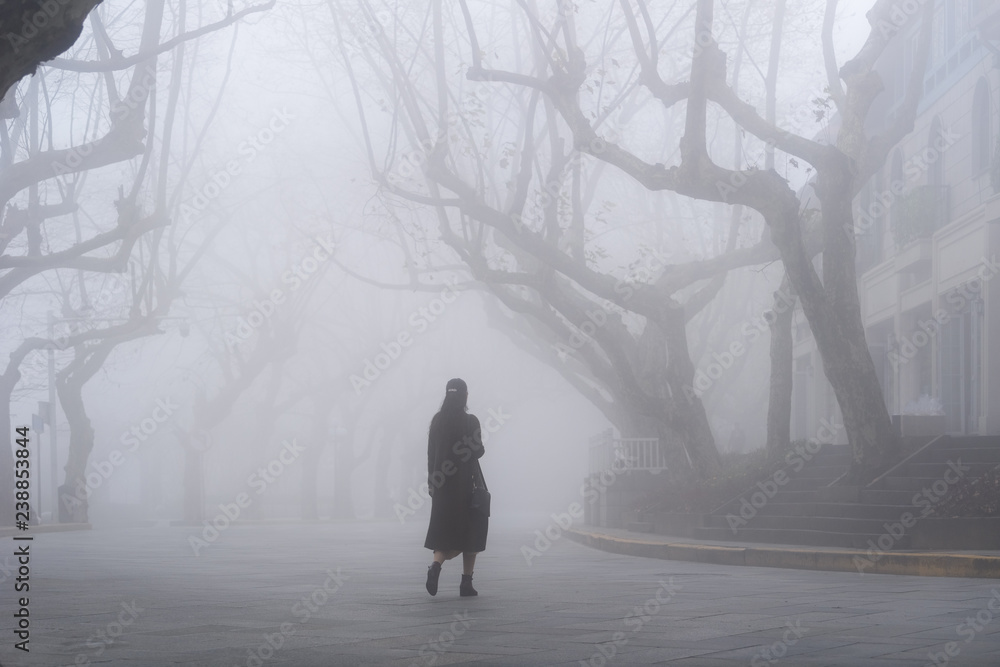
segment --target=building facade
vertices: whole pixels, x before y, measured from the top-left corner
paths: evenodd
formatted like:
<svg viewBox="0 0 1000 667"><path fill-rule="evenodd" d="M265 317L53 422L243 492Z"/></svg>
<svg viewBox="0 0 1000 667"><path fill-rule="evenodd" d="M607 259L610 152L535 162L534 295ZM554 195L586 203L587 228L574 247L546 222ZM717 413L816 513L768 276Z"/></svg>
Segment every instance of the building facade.
<svg viewBox="0 0 1000 667"><path fill-rule="evenodd" d="M891 151L884 167L869 180L855 200L855 230L860 300L868 343L891 415L938 415L925 423L934 430L950 434L1000 435L1000 2L982 0L926 0L935 3L931 49L914 130ZM792 426L793 438L812 438L822 419L839 420L837 405L803 315L797 312L795 328L795 384ZM869 136L884 133L897 120L918 41L919 10L899 24L885 27L899 31L878 64L885 86L867 120Z"/></svg>

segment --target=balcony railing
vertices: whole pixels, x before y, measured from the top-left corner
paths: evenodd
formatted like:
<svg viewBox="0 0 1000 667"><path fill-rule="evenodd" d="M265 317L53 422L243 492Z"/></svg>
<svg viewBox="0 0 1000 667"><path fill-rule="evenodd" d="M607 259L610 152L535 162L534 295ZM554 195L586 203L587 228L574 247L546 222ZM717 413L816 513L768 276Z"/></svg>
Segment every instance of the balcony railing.
<svg viewBox="0 0 1000 667"><path fill-rule="evenodd" d="M590 474L599 474L604 471L612 471L619 473L631 470L643 470L657 473L667 469L667 460L657 438L601 439L590 446L589 469Z"/></svg>
<svg viewBox="0 0 1000 667"><path fill-rule="evenodd" d="M893 206L891 216L891 226L897 249L901 249L915 240L929 238L949 222L949 186L925 185L914 188L910 193L900 196Z"/></svg>

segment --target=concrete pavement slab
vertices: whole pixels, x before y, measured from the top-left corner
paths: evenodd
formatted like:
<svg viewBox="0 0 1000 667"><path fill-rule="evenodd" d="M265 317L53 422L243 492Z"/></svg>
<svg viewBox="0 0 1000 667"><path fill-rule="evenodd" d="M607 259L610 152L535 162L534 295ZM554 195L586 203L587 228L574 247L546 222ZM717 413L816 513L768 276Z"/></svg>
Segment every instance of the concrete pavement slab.
<svg viewBox="0 0 1000 667"><path fill-rule="evenodd" d="M601 552L558 537L543 550L536 549L536 530L547 525L545 518L493 521L488 550L478 558L475 577L479 598L458 597L460 562L445 563L438 596L429 597L422 586L431 554L421 547L425 526L418 522L232 525L197 556L190 547L191 527L168 526L39 533L31 545L30 654L14 650L12 580L1 581L0 616L5 619L0 661L5 667L25 665L200 665L230 667L372 665L606 665L660 664L695 665L793 665L924 665L951 640L962 646L954 665L994 665L1000 652L1000 622L991 617L967 643L957 630L968 617L983 619L999 582L980 579L869 575L658 560Z"/></svg>

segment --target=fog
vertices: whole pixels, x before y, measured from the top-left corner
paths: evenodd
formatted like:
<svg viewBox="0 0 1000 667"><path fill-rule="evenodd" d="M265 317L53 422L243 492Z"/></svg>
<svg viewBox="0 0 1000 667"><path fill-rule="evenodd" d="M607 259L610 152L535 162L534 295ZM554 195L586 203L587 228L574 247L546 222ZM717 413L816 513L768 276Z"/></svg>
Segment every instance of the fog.
<svg viewBox="0 0 1000 667"><path fill-rule="evenodd" d="M14 546L0 555L0 612L11 624L2 664L167 664L320 665L460 663L609 665L695 659L762 664L809 653L837 663L996 656L1000 634L981 633L996 609L977 577L1000 578L1000 376L999 201L1000 3L951 0L425 1L402 0L53 0L0 4L0 163L0 534ZM489 495L459 445L478 457Z"/></svg>
<svg viewBox="0 0 1000 667"><path fill-rule="evenodd" d="M32 482L41 523L84 521L103 528L154 523L205 526L242 492L251 494L241 520L426 521L427 430L450 378L464 378L470 389L468 408L484 425L485 467L498 515L556 512L581 499L593 436L611 428L618 437L660 438L669 476L693 474L698 447L740 453L764 447L768 434L769 330L785 269L760 211L644 183L596 150L580 151L556 101L518 79L473 76L487 70L549 76L573 58L558 46L545 53L517 3L451 3L121 2L106 0L69 51L14 87L5 102L3 162L8 178L7 213L5 252L26 261L7 263L1 307L4 357L35 338L44 340L25 354L9 400L11 427L33 425ZM680 166L687 104L664 105L638 83L640 66L624 13L598 3L579 3L569 12L588 65L578 98L602 140L662 170ZM838 131L819 44L824 2L802 1L786 7L773 113L780 128L828 144ZM714 31L740 98L764 110L773 4L731 1L717 5ZM817 217L812 166L736 126L725 108L713 102L705 114L707 154L726 169L773 170ZM658 68L664 82L684 81L689 73L695 2L650 9L661 39ZM839 63L852 57L867 37L866 2L841 2L832 34ZM647 336L656 300L688 312L679 330ZM50 401L57 383L56 456L39 401ZM542 3L536 10L543 25L556 25L565 3ZM805 214L802 234L807 248L818 236ZM799 342L810 327L799 307L795 325ZM796 440L812 437L813 421L792 429ZM726 270L705 269L713 258L734 258Z"/></svg>

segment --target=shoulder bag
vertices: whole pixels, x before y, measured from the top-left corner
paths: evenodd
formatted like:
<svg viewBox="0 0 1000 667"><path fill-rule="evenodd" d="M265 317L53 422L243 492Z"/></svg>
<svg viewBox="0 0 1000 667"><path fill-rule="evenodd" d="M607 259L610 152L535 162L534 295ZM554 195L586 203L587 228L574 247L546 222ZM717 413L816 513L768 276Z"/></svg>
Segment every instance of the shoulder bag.
<svg viewBox="0 0 1000 667"><path fill-rule="evenodd" d="M490 516L491 495L485 481L479 460L477 459L475 463L476 469L473 475L472 495L470 505L472 511L480 514L486 517Z"/></svg>

